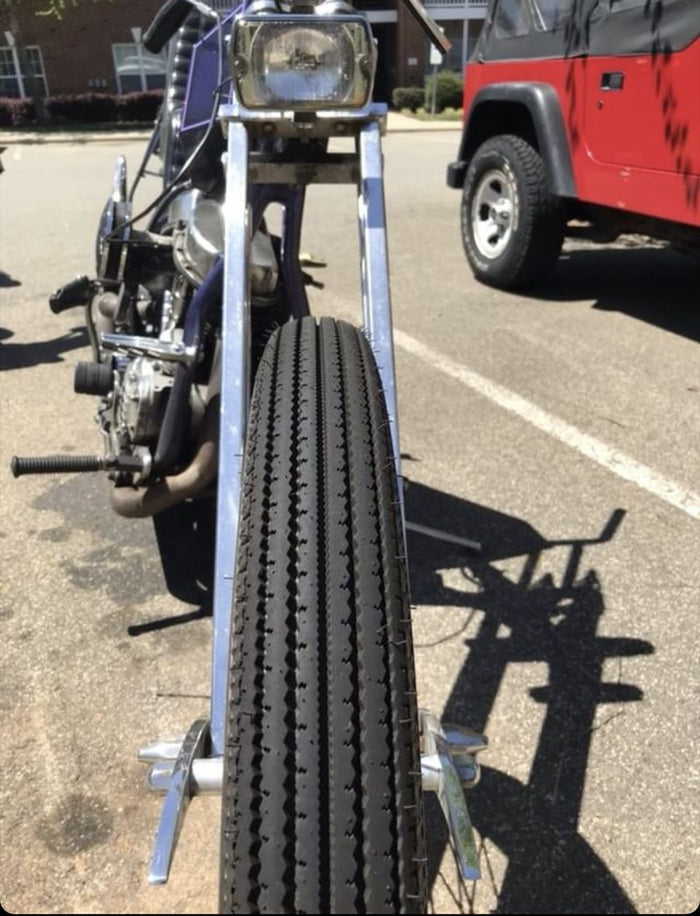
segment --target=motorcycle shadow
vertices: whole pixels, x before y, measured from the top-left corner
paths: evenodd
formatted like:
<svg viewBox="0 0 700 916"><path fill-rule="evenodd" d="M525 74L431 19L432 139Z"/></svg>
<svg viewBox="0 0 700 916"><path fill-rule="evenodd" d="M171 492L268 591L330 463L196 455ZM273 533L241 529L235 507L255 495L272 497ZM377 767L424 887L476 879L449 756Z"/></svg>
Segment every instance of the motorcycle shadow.
<svg viewBox="0 0 700 916"><path fill-rule="evenodd" d="M127 631L131 637L213 616L215 502L214 498L186 502L161 512L152 518L161 561L162 571L168 592L182 604L198 605L196 610L129 626Z"/></svg>
<svg viewBox="0 0 700 916"><path fill-rule="evenodd" d="M21 282L4 271L0 270L0 288L11 288L21 286Z"/></svg>
<svg viewBox="0 0 700 916"><path fill-rule="evenodd" d="M0 371L27 368L41 364L62 362L65 353L88 346L89 342L87 331L81 327L76 327L67 333L51 340L31 343L21 343L7 342L9 338L14 337L14 332L4 328L0 328Z"/></svg>
<svg viewBox="0 0 700 916"><path fill-rule="evenodd" d="M547 686L530 688L530 698L546 708L527 784L490 767L483 767L481 784L467 794L470 813L479 837L482 880L491 882L499 913L635 913L635 908L608 867L577 831L598 704L640 701L644 693L634 685L603 682L603 662L608 658L652 653L655 647L642 639L597 636L596 630L606 605L596 570L580 571L585 546L606 543L614 537L625 513L615 509L598 537L555 541L546 539L526 522L413 482L407 489L406 510L409 521L482 542L483 554L477 557L458 547L410 532L408 540L413 603L419 605L462 607L481 613L475 634L464 641L469 653L457 676L442 714L443 720L466 724L484 732L510 663L545 663L550 676ZM430 887L437 893L450 893L456 912L473 912L475 888L468 892L459 881L448 880L440 870L448 837L435 796L426 797L429 838L428 861ZM548 574L535 580L535 572L544 552L554 547L564 548L567 562L559 584ZM452 567L461 572L471 585L469 593L445 586L439 572ZM524 559L519 579L515 582L494 564L512 557ZM496 846L507 862L502 877L494 877L488 851Z"/></svg>

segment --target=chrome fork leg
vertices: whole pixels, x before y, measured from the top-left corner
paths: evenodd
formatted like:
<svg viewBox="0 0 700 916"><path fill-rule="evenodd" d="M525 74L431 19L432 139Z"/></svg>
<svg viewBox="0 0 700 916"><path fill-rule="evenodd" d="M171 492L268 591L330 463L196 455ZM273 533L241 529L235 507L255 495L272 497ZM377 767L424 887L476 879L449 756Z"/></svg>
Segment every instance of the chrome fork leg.
<svg viewBox="0 0 700 916"><path fill-rule="evenodd" d="M390 426L399 491L397 495L400 505L404 537L406 528L401 471L398 416L395 376L392 321L380 127L376 120L362 127L359 137L360 179L358 191L358 207L361 259L362 306L364 329L374 354L382 385ZM486 747L486 738L467 729L456 726L442 726L434 716L421 710L422 753L421 757L423 789L437 793L451 836L454 850L463 877L470 880L480 878L476 849L463 789L477 783L479 768L475 755ZM458 538L432 528L413 524L407 526L428 536L456 543L475 552L481 551L478 542Z"/></svg>
<svg viewBox="0 0 700 916"><path fill-rule="evenodd" d="M405 537L403 486L401 476L400 444L394 361L392 319L387 236L383 178L383 163L380 123L374 119L363 127L359 136L360 181L358 187L358 211L360 244L362 309L364 330L374 354L382 385L390 427L395 464L402 523Z"/></svg>
<svg viewBox="0 0 700 916"><path fill-rule="evenodd" d="M475 785L479 778L479 766L476 759L476 754L487 747L487 738L466 728L454 725L442 726L435 716L425 710L419 710L422 741L421 763L423 790L437 793L450 834L455 855L463 878L467 880L476 880L481 877L472 827L463 790Z"/></svg>
<svg viewBox="0 0 700 916"><path fill-rule="evenodd" d="M188 806L193 793L191 783L192 772L195 759L204 756L209 727L206 720L202 719L195 722L178 747L175 741L169 743L170 747L165 747L168 742L159 742L148 748L143 749L139 755L142 760L164 759L159 756L164 753L171 757L176 754L175 758L170 760L170 774L165 787L165 797L162 808L151 861L148 878L149 883L155 885L163 884L167 881L173 855Z"/></svg>
<svg viewBox="0 0 700 916"><path fill-rule="evenodd" d="M166 883L183 820L191 797L202 792L221 792L224 737L227 703L230 629L238 522L249 391L249 273L247 268L251 228L248 180L248 134L244 124L232 122L228 126L227 188L225 206L226 228L222 315L222 355L215 569L210 720L197 720L184 738L156 742L140 752L141 759L153 763L149 775L149 788L165 794L149 875L150 884Z"/></svg>
<svg viewBox="0 0 700 916"><path fill-rule="evenodd" d="M249 137L243 123L231 122L228 126L228 146L225 215L226 225L222 320L222 364L220 426L218 452L218 484L213 622L211 709L211 756L222 756L227 702L230 627L237 537L249 392L249 276L247 268L251 233L248 176Z"/></svg>

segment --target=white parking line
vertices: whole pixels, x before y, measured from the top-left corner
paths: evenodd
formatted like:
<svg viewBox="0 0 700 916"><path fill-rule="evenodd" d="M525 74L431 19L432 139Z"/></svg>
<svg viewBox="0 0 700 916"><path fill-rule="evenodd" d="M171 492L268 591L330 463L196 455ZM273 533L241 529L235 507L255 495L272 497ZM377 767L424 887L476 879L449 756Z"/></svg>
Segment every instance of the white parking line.
<svg viewBox="0 0 700 916"><path fill-rule="evenodd" d="M512 413L626 480L631 482L696 519L700 519L700 494L688 490L627 455L551 414L512 391L467 368L398 329L394 329L394 342L400 347L434 368L455 379Z"/></svg>

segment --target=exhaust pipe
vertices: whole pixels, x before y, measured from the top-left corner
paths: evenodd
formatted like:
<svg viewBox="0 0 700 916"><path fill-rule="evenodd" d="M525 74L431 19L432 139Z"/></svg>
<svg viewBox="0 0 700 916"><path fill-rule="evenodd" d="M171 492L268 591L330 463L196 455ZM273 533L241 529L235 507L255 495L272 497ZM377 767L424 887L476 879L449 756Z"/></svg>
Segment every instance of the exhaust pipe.
<svg viewBox="0 0 700 916"><path fill-rule="evenodd" d="M219 411L220 407L220 395L218 391L207 402L200 430L198 447L194 458L188 466L178 474L166 477L151 486L139 488L127 487L112 487L110 497L112 507L117 514L129 518L142 518L151 516L199 494L215 480L217 472Z"/></svg>

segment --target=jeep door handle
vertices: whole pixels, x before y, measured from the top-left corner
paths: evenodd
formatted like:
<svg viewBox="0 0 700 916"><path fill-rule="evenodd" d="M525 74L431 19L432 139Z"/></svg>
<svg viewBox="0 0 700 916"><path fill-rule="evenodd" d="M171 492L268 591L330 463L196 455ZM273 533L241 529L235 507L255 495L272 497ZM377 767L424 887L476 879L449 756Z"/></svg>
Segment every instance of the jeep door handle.
<svg viewBox="0 0 700 916"><path fill-rule="evenodd" d="M608 91L618 91L622 90L624 83L624 72L620 71L616 71L612 72L604 72L601 77L601 89Z"/></svg>

